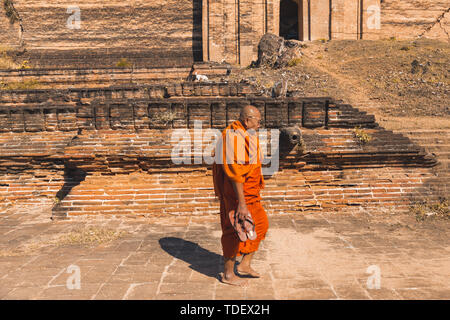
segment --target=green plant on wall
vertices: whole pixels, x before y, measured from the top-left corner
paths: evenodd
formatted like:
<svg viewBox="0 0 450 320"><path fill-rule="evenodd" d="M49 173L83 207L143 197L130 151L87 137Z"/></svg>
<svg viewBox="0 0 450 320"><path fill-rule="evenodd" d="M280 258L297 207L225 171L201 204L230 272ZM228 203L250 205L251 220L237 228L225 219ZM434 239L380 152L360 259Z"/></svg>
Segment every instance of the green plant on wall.
<svg viewBox="0 0 450 320"><path fill-rule="evenodd" d="M132 66L131 62L127 61L129 60L125 58L121 58L116 64L116 67L123 68L128 68L132 67Z"/></svg>
<svg viewBox="0 0 450 320"><path fill-rule="evenodd" d="M28 60L24 60L20 66L19 65L19 69L31 69L32 67L29 62Z"/></svg>
<svg viewBox="0 0 450 320"><path fill-rule="evenodd" d="M20 47L24 46L24 42L23 38L24 30L21 18L17 10L15 9L14 4L12 0L2 0L3 2L3 6L5 13L6 17L10 20L10 24L14 24L18 21L19 29L19 45Z"/></svg>
<svg viewBox="0 0 450 320"><path fill-rule="evenodd" d="M356 138L360 143L365 144L371 141L372 140L372 136L367 133L359 126L358 126L354 128L354 134Z"/></svg>

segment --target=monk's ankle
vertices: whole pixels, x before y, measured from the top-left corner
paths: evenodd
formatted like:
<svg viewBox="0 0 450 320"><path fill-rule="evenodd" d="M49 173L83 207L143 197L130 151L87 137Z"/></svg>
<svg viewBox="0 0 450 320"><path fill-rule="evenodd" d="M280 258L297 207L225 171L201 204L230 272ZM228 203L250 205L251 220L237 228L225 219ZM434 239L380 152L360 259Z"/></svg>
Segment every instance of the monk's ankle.
<svg viewBox="0 0 450 320"><path fill-rule="evenodd" d="M229 280L234 278L236 276L234 272L224 272L224 275L225 279Z"/></svg>

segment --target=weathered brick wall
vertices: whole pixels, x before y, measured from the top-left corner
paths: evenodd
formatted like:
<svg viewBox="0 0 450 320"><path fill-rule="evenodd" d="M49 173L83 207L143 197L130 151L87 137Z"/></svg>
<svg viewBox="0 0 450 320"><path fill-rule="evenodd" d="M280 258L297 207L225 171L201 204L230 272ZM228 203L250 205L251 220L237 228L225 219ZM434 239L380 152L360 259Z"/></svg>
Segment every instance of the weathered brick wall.
<svg viewBox="0 0 450 320"><path fill-rule="evenodd" d="M89 58L97 63L116 63L121 57L128 57L130 61L144 59L150 64L153 58L168 65L174 62L182 60L187 64L195 59L202 60L201 23L201 0L163 0L141 1L111 1L81 0L77 1L59 0L53 1L31 0L12 0L23 22L25 44L32 54L34 49L42 50L37 55L44 54L56 64L62 64L71 59L78 63L91 54L92 49L96 49L99 54ZM71 6L76 6L80 8L81 29L71 29L67 27L68 19L73 14L66 11ZM1 37L5 37L3 30L7 24L4 18L4 11L0 11L2 15L0 22L2 33ZM143 49L147 53L142 56Z"/></svg>
<svg viewBox="0 0 450 320"><path fill-rule="evenodd" d="M197 63L189 67L158 67L152 68L144 67L136 69L131 67L123 68L114 67L102 68L94 67L87 65L83 69L80 64L76 70L72 69L58 68L54 66L50 68L11 70L0 70L0 82L6 83L11 82L34 81L41 87L60 88L64 89L69 86L74 87L90 87L128 85L132 85L136 83L144 84L153 83L161 83L178 82L186 80L193 70L212 79L225 76L230 72L230 66L225 64L219 65L208 66L208 63Z"/></svg>
<svg viewBox="0 0 450 320"><path fill-rule="evenodd" d="M38 202L41 198L53 199L65 183L65 177L68 181L72 178L65 176L65 168L64 159L57 155L63 154L64 149L76 135L77 131L73 132L56 131L54 132L37 133L23 132L2 132L0 135L0 202L4 203L12 203L17 201L30 203L31 202Z"/></svg>
<svg viewBox="0 0 450 320"><path fill-rule="evenodd" d="M394 207L396 211L406 210L411 198L432 196L425 185L432 176L428 169L383 168L363 169L331 170L314 171L286 169L277 173L270 179L266 180L266 187L262 192L264 206L270 214L293 213L305 211L333 211L358 210L363 207L380 213ZM135 173L128 175L102 176L88 176L83 183L74 187L69 194L54 210L54 214L72 216L89 214L130 215L163 215L218 214L219 204L214 194L210 169L190 173L176 172L152 173Z"/></svg>
<svg viewBox="0 0 450 320"><path fill-rule="evenodd" d="M450 26L450 12L446 13L440 24L436 22L437 18L442 14L450 9L450 2L443 0L417 0L413 1L393 0L385 0L382 4L382 28L381 36L386 38L391 37L395 37L401 39L407 39L416 37L424 33L425 37L445 40L449 40ZM433 26L429 31L425 31L431 26Z"/></svg>
<svg viewBox="0 0 450 320"><path fill-rule="evenodd" d="M135 1L131 3L118 1L100 2L93 0L83 0L76 3L81 11L81 29L71 29L66 26L71 14L66 9L74 3L64 0L49 2L38 0L14 0L15 7L20 15L24 29L23 38L29 50L23 57L33 61L34 65L42 67L57 66L68 66L91 67L99 65L113 67L121 58L125 58L138 67L168 65L185 66L200 60L221 62L226 61L233 64L249 65L257 56L257 45L264 32L279 33L280 0L222 0L218 1L200 0ZM374 6L380 7L380 0L319 0L315 1L295 0L299 7L300 38L304 40L330 39L376 39L383 37L411 38L423 34L429 38L449 39L449 11L438 24L436 19L450 7L447 1L435 0L401 1L397 0L386 0L381 3L381 30L369 25L369 20L373 24L375 12L368 9ZM0 43L8 45L18 45L20 26L10 24L6 18L2 7L0 11L0 26L5 32L0 33Z"/></svg>
<svg viewBox="0 0 450 320"><path fill-rule="evenodd" d="M260 108L267 128L280 128L293 125L301 126L305 149L301 152L295 148L281 155L278 172L269 180L263 193L266 207L270 213L282 213L309 210L330 210L395 206L405 209L411 198L436 196L427 184L435 178L429 168L436 163L423 150L408 139L377 126L372 117L348 105L325 98L301 98L273 99L255 95L251 87L241 84L186 84L165 87L131 88L112 88L58 91L44 90L4 92L0 97L2 104L0 115L0 197L3 203L35 201L43 198L55 200L54 217L68 217L83 214L207 214L218 212L218 204L213 193L210 166L204 162L196 163L195 159L198 140L193 138L195 133L194 120L202 120L205 128L222 129L237 117L240 107L250 102ZM171 162L174 142L171 134L177 129L184 129L184 136L191 151L191 164ZM368 144L361 144L354 134L353 127L358 124L373 138ZM159 122L159 115L163 115L169 110L175 116L168 121ZM211 144L205 140L198 150L203 150ZM271 154L270 134L265 149ZM150 97L159 93L166 97Z"/></svg>

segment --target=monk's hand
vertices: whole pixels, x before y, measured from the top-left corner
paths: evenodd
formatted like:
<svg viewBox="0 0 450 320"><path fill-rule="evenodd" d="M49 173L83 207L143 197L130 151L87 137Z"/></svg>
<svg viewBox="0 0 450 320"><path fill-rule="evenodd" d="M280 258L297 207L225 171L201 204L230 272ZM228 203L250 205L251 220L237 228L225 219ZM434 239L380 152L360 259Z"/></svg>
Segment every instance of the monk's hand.
<svg viewBox="0 0 450 320"><path fill-rule="evenodd" d="M244 202L243 204L239 204L237 210L237 215L239 219L240 220L245 221L248 216L250 213L248 209L246 204Z"/></svg>

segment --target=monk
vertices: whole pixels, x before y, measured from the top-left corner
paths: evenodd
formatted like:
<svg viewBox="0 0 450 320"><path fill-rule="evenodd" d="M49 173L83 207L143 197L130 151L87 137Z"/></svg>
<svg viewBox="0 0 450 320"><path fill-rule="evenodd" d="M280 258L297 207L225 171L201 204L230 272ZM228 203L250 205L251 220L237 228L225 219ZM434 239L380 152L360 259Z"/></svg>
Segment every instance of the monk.
<svg viewBox="0 0 450 320"><path fill-rule="evenodd" d="M260 190L264 187L264 181L261 170L262 157L259 145L259 141L256 131L260 126L261 116L259 111L255 106L247 105L241 111L239 119L228 126L222 133L222 139L218 139L220 147L215 152L221 152L222 158L213 165L213 176L215 192L220 201L220 217L222 232L221 240L224 259L224 271L221 275L221 282L228 284L241 286L247 284L246 280L240 277L260 278L260 274L252 268L251 263L255 253L258 249L260 242L264 239L269 226L267 215L261 204ZM243 220L250 214L255 224L256 240L240 241L230 220L229 212L235 210L238 217ZM237 276L234 271L237 256L243 256L237 268Z"/></svg>

